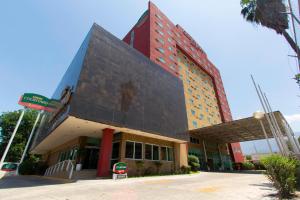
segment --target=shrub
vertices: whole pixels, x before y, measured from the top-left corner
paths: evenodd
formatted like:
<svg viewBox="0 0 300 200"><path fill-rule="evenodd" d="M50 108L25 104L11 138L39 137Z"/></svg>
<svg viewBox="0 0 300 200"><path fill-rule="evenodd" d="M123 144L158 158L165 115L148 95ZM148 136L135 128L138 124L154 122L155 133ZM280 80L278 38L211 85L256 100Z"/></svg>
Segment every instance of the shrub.
<svg viewBox="0 0 300 200"><path fill-rule="evenodd" d="M200 166L198 157L197 157L193 155L188 155L188 163L190 167L191 165L191 170L194 171L198 171Z"/></svg>
<svg viewBox="0 0 300 200"><path fill-rule="evenodd" d="M156 167L156 172L159 176L161 167L163 164L163 163L159 161L157 161L154 163Z"/></svg>
<svg viewBox="0 0 300 200"><path fill-rule="evenodd" d="M245 162L243 163L242 164L242 169L245 170L254 170L255 169L255 165L253 163L249 162Z"/></svg>
<svg viewBox="0 0 300 200"><path fill-rule="evenodd" d="M46 166L45 162L44 162L33 156L30 156L30 157L22 162L19 167L19 173L22 175L43 175L45 171L47 168L47 164Z"/></svg>
<svg viewBox="0 0 300 200"><path fill-rule="evenodd" d="M149 167L145 169L144 175L147 176L155 175L154 170L154 168L153 167Z"/></svg>
<svg viewBox="0 0 300 200"><path fill-rule="evenodd" d="M259 161L260 162L255 162L253 163L255 168L255 170L265 170L265 168L263 164Z"/></svg>
<svg viewBox="0 0 300 200"><path fill-rule="evenodd" d="M134 163L136 163L137 171L138 176L141 176L142 174L142 170L144 166L144 161L140 160L138 160Z"/></svg>
<svg viewBox="0 0 300 200"><path fill-rule="evenodd" d="M252 160L252 159L251 155L246 155L246 160Z"/></svg>
<svg viewBox="0 0 300 200"><path fill-rule="evenodd" d="M278 155L271 155L273 156L269 156L262 159L262 163L266 169L266 175L271 182L273 183L274 187L278 190L280 198L287 198L295 191L296 179L295 175L298 162L296 159L292 158L285 157Z"/></svg>
<svg viewBox="0 0 300 200"><path fill-rule="evenodd" d="M191 167L189 166L181 166L180 170L180 174L189 174L191 170Z"/></svg>

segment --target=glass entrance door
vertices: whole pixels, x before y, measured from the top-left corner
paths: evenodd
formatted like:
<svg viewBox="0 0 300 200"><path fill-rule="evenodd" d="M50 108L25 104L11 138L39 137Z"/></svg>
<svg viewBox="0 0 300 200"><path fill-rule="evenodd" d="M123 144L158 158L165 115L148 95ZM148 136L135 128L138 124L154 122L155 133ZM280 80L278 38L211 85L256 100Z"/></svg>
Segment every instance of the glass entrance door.
<svg viewBox="0 0 300 200"><path fill-rule="evenodd" d="M99 148L86 148L86 153L83 164L83 169L97 169L97 166L99 154Z"/></svg>

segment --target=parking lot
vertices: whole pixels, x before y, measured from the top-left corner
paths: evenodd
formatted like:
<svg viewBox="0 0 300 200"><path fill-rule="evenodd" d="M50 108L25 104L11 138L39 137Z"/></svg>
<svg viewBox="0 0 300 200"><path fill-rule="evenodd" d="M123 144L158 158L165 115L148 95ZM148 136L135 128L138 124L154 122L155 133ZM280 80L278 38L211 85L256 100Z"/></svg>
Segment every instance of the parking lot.
<svg viewBox="0 0 300 200"><path fill-rule="evenodd" d="M222 173L215 173L201 172L200 174L188 175L163 176L157 177L131 178L124 180L119 180L115 181L110 179L85 180L69 183L63 181L46 179L37 177L27 176L5 178L0 181L0 200L7 200L23 199L37 200L44 199L51 200L55 199L60 200L78 200L87 199L91 200L108 199L114 200L119 199L128 199L132 200L139 199L147 199L151 200L160 199L180 200L195 199L207 199L211 200L218 199L227 200L237 199L241 200L246 199L274 199L274 194L276 193L264 175L260 174Z"/></svg>

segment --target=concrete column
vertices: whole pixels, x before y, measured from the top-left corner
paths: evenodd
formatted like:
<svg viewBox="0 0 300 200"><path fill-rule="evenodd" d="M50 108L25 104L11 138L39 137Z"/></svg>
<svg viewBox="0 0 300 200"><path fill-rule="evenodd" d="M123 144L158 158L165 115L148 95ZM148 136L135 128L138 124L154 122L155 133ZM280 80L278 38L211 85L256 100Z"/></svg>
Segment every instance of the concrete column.
<svg viewBox="0 0 300 200"><path fill-rule="evenodd" d="M175 165L176 169L180 169L180 167L184 166L188 166L188 150L187 143L175 143L174 146L175 163Z"/></svg>
<svg viewBox="0 0 300 200"><path fill-rule="evenodd" d="M102 137L99 151L99 155L97 171L97 176L100 177L106 177L110 175L110 163L112 151L112 145L114 129L110 129L106 128L108 129L103 129L103 133Z"/></svg>
<svg viewBox="0 0 300 200"><path fill-rule="evenodd" d="M217 144L219 156L220 157L221 167L223 171L224 169L224 165L222 157L222 154L220 148L220 146L221 145Z"/></svg>
<svg viewBox="0 0 300 200"><path fill-rule="evenodd" d="M208 164L208 160L206 148L205 142L203 139L202 146L203 144L203 149L205 161L206 166L205 166L208 171L209 169Z"/></svg>
<svg viewBox="0 0 300 200"><path fill-rule="evenodd" d="M208 161L206 149L205 141L203 139L203 148L204 156L206 164L207 164Z"/></svg>

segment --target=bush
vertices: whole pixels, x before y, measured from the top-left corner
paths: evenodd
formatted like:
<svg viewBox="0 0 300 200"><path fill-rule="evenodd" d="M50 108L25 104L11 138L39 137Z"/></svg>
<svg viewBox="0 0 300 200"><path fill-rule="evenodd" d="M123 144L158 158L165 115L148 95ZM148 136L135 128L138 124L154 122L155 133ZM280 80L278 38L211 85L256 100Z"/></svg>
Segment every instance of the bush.
<svg viewBox="0 0 300 200"><path fill-rule="evenodd" d="M255 168L255 170L265 170L265 168L263 164L259 161L260 162L255 162L253 163Z"/></svg>
<svg viewBox="0 0 300 200"><path fill-rule="evenodd" d="M141 176L142 174L142 170L144 167L144 161L140 160L137 160L136 162L137 172L138 176Z"/></svg>
<svg viewBox="0 0 300 200"><path fill-rule="evenodd" d="M252 156L250 155L246 155L246 160L252 160Z"/></svg>
<svg viewBox="0 0 300 200"><path fill-rule="evenodd" d="M22 175L42 175L44 174L46 169L47 169L47 165L42 161L41 160L34 156L30 156L30 157L22 162L19 167L19 173Z"/></svg>
<svg viewBox="0 0 300 200"><path fill-rule="evenodd" d="M160 173L160 170L163 164L162 162L158 161L157 161L154 163L156 167L156 172L159 176Z"/></svg>
<svg viewBox="0 0 300 200"><path fill-rule="evenodd" d="M188 155L188 163L190 167L191 165L191 170L194 171L198 171L200 167L200 165L198 157L197 157L193 155Z"/></svg>
<svg viewBox="0 0 300 200"><path fill-rule="evenodd" d="M280 198L286 198L290 197L293 192L295 191L296 179L295 175L298 162L296 159L292 158L285 157L278 155L271 155L273 156L269 156L262 159L262 163L266 169L266 175L271 182L273 183L274 187L278 190Z"/></svg>
<svg viewBox="0 0 300 200"><path fill-rule="evenodd" d="M181 166L180 170L180 174L189 174L191 171L191 167L189 166Z"/></svg>
<svg viewBox="0 0 300 200"><path fill-rule="evenodd" d="M249 162L245 162L243 163L242 164L242 169L245 170L254 170L255 169L255 165L253 163Z"/></svg>
<svg viewBox="0 0 300 200"><path fill-rule="evenodd" d="M155 171L153 167L149 167L145 169L144 174L146 176L150 176L155 175L154 171Z"/></svg>

